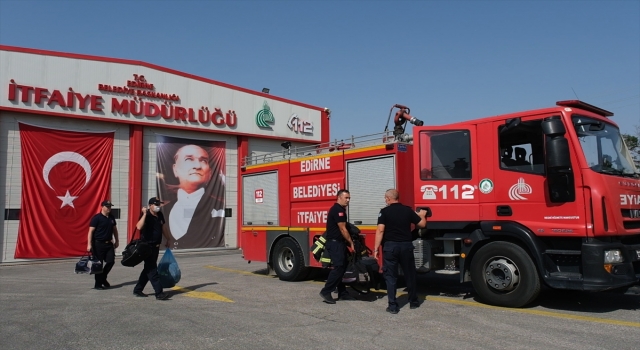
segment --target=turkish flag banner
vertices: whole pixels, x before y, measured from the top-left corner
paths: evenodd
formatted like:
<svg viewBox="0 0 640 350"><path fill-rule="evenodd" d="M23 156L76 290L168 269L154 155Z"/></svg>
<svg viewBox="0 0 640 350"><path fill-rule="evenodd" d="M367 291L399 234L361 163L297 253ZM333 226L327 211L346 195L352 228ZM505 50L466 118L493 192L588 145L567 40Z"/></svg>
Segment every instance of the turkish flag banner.
<svg viewBox="0 0 640 350"><path fill-rule="evenodd" d="M86 252L89 224L91 217L100 211L102 200L109 199L112 167L114 132L77 132L47 129L30 125L19 123L21 152L22 177L21 210L15 258L59 258L80 256Z"/></svg>

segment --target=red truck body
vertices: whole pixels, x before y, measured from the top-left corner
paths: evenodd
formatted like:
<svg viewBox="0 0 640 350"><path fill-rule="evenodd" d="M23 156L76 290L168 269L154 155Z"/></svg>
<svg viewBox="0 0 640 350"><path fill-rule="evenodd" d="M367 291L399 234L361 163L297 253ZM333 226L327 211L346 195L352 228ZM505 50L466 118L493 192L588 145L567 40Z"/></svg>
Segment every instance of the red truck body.
<svg viewBox="0 0 640 350"><path fill-rule="evenodd" d="M266 262L283 281L304 279L311 268L322 266L310 256L309 247L325 228L327 211L335 201L338 189L348 188L352 198L348 210L348 220L359 227L369 248L373 246L378 212L384 205L384 191L390 188L399 189L401 202L415 208L426 208L429 213L427 228L413 231L417 271L460 275L460 282L471 281L480 298L490 304L514 307L526 305L537 297L542 284L553 288L598 291L630 286L640 279L640 179L617 127L609 118L612 113L580 101L559 101L555 107L515 113L440 126L426 126L408 114L408 108L396 105L401 110L396 114L394 131L314 147L247 159L241 167L243 204L240 240L244 258L249 261ZM413 123L412 135L403 134L406 121Z"/></svg>

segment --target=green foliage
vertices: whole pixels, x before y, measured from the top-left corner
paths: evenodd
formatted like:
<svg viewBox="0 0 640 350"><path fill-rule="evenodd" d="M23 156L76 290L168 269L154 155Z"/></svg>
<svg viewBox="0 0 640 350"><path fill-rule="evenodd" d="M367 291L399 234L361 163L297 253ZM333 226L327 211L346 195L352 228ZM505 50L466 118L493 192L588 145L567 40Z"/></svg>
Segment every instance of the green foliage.
<svg viewBox="0 0 640 350"><path fill-rule="evenodd" d="M636 151L640 147L638 143L639 143L639 140L637 136L635 136L627 134L622 134L622 136L626 144L630 151Z"/></svg>
<svg viewBox="0 0 640 350"><path fill-rule="evenodd" d="M626 134L622 134L625 143L630 151L637 168L640 169L640 126L636 126L636 135Z"/></svg>

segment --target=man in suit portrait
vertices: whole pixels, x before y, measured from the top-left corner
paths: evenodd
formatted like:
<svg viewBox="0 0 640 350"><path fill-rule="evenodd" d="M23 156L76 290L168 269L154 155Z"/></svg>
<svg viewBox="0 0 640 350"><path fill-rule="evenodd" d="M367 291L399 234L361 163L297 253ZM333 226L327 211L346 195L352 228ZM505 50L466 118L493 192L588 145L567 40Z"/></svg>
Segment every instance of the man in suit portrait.
<svg viewBox="0 0 640 350"><path fill-rule="evenodd" d="M162 208L167 221L166 227L170 234L171 240L168 245L173 249L207 248L224 246L225 203L224 196L225 178L222 168L224 161L224 147L214 147L205 145L224 144L223 142L209 141L182 140L173 138L162 137L164 142L158 144L158 182L159 196L164 204Z"/></svg>

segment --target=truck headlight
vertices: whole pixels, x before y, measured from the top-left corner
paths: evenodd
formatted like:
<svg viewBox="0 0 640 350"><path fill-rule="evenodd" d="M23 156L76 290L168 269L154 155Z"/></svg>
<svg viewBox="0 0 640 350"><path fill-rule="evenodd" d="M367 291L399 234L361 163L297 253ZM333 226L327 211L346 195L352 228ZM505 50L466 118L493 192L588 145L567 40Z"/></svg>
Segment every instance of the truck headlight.
<svg viewBox="0 0 640 350"><path fill-rule="evenodd" d="M618 249L614 249L612 250L605 250L604 255L604 263L607 264L616 263L620 263L624 261L623 257L620 250Z"/></svg>

